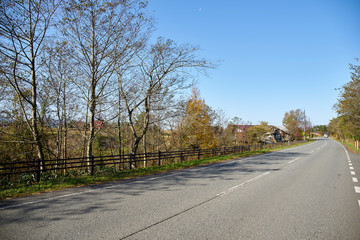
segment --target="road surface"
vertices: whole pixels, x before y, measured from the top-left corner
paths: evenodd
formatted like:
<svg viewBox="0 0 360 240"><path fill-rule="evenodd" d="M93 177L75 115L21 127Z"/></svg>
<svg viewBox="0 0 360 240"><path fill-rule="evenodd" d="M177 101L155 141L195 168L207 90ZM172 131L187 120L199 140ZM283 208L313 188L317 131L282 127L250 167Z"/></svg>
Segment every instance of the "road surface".
<svg viewBox="0 0 360 240"><path fill-rule="evenodd" d="M99 185L64 190L10 200L0 201L0 239L278 239L360 239L360 185L357 180L360 175L360 157L346 150L342 145L330 139L320 139L314 143L277 152L188 169Z"/></svg>

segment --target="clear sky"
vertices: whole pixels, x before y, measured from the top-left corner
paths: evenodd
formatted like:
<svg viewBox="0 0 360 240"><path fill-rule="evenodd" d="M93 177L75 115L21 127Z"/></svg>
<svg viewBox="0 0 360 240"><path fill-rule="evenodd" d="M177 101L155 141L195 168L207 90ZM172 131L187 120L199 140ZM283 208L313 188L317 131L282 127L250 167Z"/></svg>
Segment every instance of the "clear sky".
<svg viewBox="0 0 360 240"><path fill-rule="evenodd" d="M328 124L329 120L336 116L333 106L337 100L340 91L335 90L350 80L349 63L355 63L354 58L360 58L360 0L303 0L299 1L285 0L177 0L149 0L149 12L157 20L155 36L161 36L172 39L179 43L188 43L201 47L201 56L215 62L221 60L220 64L215 70L210 70L208 77L200 76L197 85L205 102L214 109L223 109L228 118L239 117L254 124L264 121L274 125L281 125L285 112L299 108L306 110L306 114L314 125Z"/></svg>

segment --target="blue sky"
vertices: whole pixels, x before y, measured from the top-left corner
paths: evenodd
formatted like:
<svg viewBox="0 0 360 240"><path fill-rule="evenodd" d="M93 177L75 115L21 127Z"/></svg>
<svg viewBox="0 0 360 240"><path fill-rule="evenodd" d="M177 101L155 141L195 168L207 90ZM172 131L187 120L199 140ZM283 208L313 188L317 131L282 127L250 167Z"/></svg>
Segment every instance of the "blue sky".
<svg viewBox="0 0 360 240"><path fill-rule="evenodd" d="M336 114L332 107L336 102L340 91L335 90L350 80L348 63L355 63L354 58L360 58L360 0L304 0L300 1L244 0L149 0L149 13L157 20L155 36L161 36L172 39L179 43L188 43L201 47L200 55L215 62L220 61L220 65L215 69L209 71L209 76L199 76L197 85L205 102L214 109L223 109L229 119L236 116L255 124L263 120L275 125L281 125L285 112L299 108L304 109L314 125L327 124Z"/></svg>

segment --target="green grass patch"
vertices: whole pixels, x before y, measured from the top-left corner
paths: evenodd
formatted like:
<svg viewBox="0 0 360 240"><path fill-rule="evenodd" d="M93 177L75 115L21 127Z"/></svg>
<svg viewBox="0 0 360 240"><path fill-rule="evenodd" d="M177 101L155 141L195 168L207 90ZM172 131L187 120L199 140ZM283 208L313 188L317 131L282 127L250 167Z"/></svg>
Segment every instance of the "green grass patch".
<svg viewBox="0 0 360 240"><path fill-rule="evenodd" d="M347 141L342 141L338 139L333 139L345 145L349 149L353 152L355 153L359 153L360 151L355 148L355 145Z"/></svg>
<svg viewBox="0 0 360 240"><path fill-rule="evenodd" d="M37 183L33 183L33 181L29 181L26 183L16 183L5 186L1 186L0 193L0 200L5 199L52 191L69 188L115 181L125 179L129 179L154 174L177 170L215 163L235 159L257 155L280 150L282 149L294 147L310 143L308 142L271 149L264 149L260 150L215 157L176 163L160 166L156 166L123 171L119 171L112 168L108 168L97 172L93 177L85 173L72 175L70 174L56 178L47 178Z"/></svg>

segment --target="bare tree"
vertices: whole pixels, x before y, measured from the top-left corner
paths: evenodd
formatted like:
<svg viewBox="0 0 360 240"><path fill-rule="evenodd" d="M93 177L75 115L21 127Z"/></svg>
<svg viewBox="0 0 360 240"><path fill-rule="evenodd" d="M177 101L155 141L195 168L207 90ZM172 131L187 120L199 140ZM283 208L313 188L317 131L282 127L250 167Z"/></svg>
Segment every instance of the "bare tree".
<svg viewBox="0 0 360 240"><path fill-rule="evenodd" d="M143 9L147 6L141 0L131 0L127 1L119 0L69 0L63 10L62 31L71 48L73 49L72 57L80 65L73 69L77 76L75 83L82 94L86 111L86 125L85 134L87 141L87 156L91 158L93 141L96 134L96 128L95 124L96 120L102 120L101 114L110 108L110 99L116 91L116 83L113 76L115 64L128 44L132 44L131 40L134 26L143 21L144 17Z"/></svg>
<svg viewBox="0 0 360 240"><path fill-rule="evenodd" d="M52 18L60 3L60 0L33 0L15 1L5 0L0 2L0 47L1 63L0 72L5 78L16 94L20 104L23 116L32 134L33 140L37 147L37 156L42 160L42 168L45 169L43 146L43 140L40 135L38 123L39 119L38 114L38 88L40 84L38 73L39 65L37 61L41 53L43 43L50 27Z"/></svg>
<svg viewBox="0 0 360 240"><path fill-rule="evenodd" d="M76 107L76 101L73 84L74 77L70 66L76 66L76 63L72 62L70 58L71 54L71 48L70 50L65 42L58 42L54 43L50 42L46 44L46 50L43 56L43 63L45 67L43 73L48 89L48 94L52 96L53 100L53 108L55 113L50 116L50 121L49 125L57 124L55 157L66 159L68 156L68 137L69 123L70 119L74 118Z"/></svg>
<svg viewBox="0 0 360 240"><path fill-rule="evenodd" d="M192 85L191 81L194 71L204 71L208 68L214 67L214 65L203 59L199 59L198 52L199 48L188 45L177 45L173 40L166 40L162 38L158 38L157 42L148 50L143 51L137 55L139 63L137 70L130 81L122 81L120 85L123 99L127 113L128 121L132 131L134 142L131 152L136 153L142 139L145 135L148 129L150 121L151 113L154 109L156 99L163 99L168 96L179 94L181 90L188 88ZM141 127L138 122L142 122Z"/></svg>

